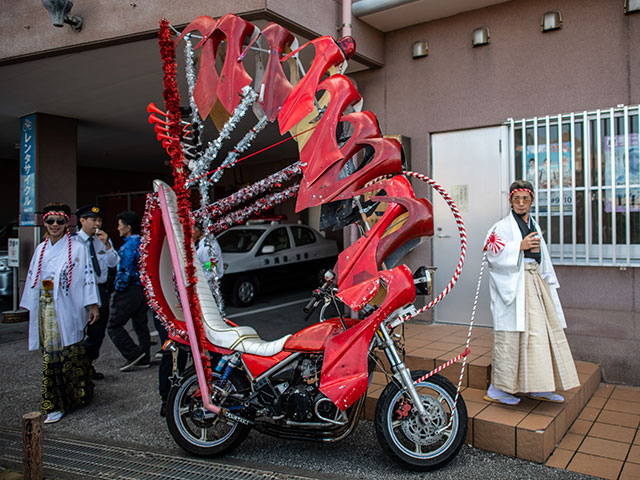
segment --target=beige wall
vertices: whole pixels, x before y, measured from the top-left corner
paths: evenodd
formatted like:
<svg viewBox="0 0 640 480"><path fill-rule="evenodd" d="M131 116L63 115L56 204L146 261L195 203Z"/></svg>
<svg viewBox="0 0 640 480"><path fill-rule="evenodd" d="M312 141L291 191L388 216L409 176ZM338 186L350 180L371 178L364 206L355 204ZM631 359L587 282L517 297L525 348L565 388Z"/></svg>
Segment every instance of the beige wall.
<svg viewBox="0 0 640 480"><path fill-rule="evenodd" d="M0 26L4 39L0 44L0 61L13 61L33 56L44 56L65 51L93 48L110 43L125 42L140 38L149 38L156 35L159 19L166 18L174 25L179 26L187 24L200 15L218 17L230 12L244 17L251 21L262 19L278 22L298 34L311 36L326 35L338 36L337 28L341 23L341 2L337 0L303 0L295 3L290 0L123 0L94 0L75 3L71 13L83 18L84 25L81 32L74 31L68 26L57 28L52 26L51 18L39 0L28 1L0 0ZM383 61L383 35L377 30L354 18L353 26L354 36L360 40L358 48L358 59L369 65L381 65ZM292 5L304 6L292 9Z"/></svg>
<svg viewBox="0 0 640 480"><path fill-rule="evenodd" d="M514 0L506 3L385 34L385 64L382 69L353 75L365 100L365 107L377 114L384 132L399 133L412 138L412 169L428 173L430 169L430 133L500 124L508 119L579 111L640 102L640 14L624 15L621 0ZM636 368L640 341L640 276L634 268L622 271L616 268L558 267L561 285L559 292L567 313L569 341L577 359L601 362L606 381L640 384L640 370ZM562 12L564 27L560 30L543 34L540 30L540 17L544 12L556 9ZM489 26L491 33L491 45L476 48L471 47L471 32L479 26ZM429 57L414 60L411 56L411 43L426 39L429 43ZM410 259L417 265L431 256L427 245Z"/></svg>

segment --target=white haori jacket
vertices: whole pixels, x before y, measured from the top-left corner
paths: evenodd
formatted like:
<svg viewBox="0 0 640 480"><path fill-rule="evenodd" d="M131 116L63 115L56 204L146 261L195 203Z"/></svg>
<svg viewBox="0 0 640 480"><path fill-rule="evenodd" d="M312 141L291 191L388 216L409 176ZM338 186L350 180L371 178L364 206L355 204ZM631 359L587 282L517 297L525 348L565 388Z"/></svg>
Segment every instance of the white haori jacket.
<svg viewBox="0 0 640 480"><path fill-rule="evenodd" d="M55 311L62 343L64 347L75 344L83 339L85 326L88 322L88 306L99 303L93 269L87 256L85 247L77 241L71 240L71 257L73 265L70 287L67 285L68 271L68 241L66 235L54 244L48 239L38 245L31 260L20 305L30 311L29 338L29 350L36 350L40 347L39 334L39 300L43 279L52 279L54 284L53 295ZM37 284L33 286L41 251L47 245L43 256L40 275Z"/></svg>
<svg viewBox="0 0 640 480"><path fill-rule="evenodd" d="M523 238L522 234L512 212L491 227L489 235L495 230L498 238L504 246L498 245L499 251L495 254L490 247L487 251L487 259L489 267L490 304L494 325L494 330L503 331L525 331L525 311L524 252L519 249ZM556 291L559 286L547 247L538 225L532 220L533 224L540 237L541 261L538 267L538 271L543 279L547 284L556 309L557 316L563 328L567 328L562 308Z"/></svg>

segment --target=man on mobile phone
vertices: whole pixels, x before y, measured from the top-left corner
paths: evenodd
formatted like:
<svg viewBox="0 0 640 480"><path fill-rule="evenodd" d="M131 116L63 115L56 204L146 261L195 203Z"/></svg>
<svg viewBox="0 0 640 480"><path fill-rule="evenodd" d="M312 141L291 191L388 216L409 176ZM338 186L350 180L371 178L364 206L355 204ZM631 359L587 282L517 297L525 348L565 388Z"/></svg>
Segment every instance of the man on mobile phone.
<svg viewBox="0 0 640 480"><path fill-rule="evenodd" d="M512 208L511 213L491 227L487 240L487 259L489 268L491 307L494 324L494 338L492 372L492 382L484 398L488 401L511 405L519 404L520 400L514 393L525 393L532 399L560 403L565 399L554 390L567 390L580 384L572 356L564 331L566 324L562 308L556 291L559 285L541 230L530 214L534 196L533 187L530 182L517 180L510 187L509 201Z"/></svg>
<svg viewBox="0 0 640 480"><path fill-rule="evenodd" d="M87 326L85 345L88 359L91 364L91 375L94 380L100 380L104 378L103 373L97 372L93 363L99 357L99 353L105 334L109 313L109 297L107 286L108 269L117 267L119 257L106 232L101 230L103 219L103 208L97 204L92 204L80 208L75 212L81 229L73 236L75 240L79 241L85 245L88 257L92 264L99 293L100 303L98 320Z"/></svg>

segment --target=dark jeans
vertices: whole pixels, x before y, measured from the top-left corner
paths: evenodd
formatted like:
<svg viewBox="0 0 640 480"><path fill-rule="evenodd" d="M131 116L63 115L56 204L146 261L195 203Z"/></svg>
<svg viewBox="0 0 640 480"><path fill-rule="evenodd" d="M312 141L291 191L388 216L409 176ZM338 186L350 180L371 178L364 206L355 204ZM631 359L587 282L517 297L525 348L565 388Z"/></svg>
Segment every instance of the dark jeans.
<svg viewBox="0 0 640 480"><path fill-rule="evenodd" d="M148 308L142 286L138 285L129 285L122 291L115 291L111 299L111 310L107 328L109 336L122 355L129 361L136 359L139 355L144 354L149 358L150 348L150 337L147 314ZM132 322L132 326L138 338L139 346L132 340L125 327L130 318Z"/></svg>
<svg viewBox="0 0 640 480"><path fill-rule="evenodd" d="M85 346L87 357L90 363L96 360L99 356L99 352L105 336L109 314L109 295L107 289L107 283L98 285L101 304L99 311L99 319L93 324L88 324L86 330Z"/></svg>
<svg viewBox="0 0 640 480"><path fill-rule="evenodd" d="M172 363L172 353L167 351L168 352L163 352L160 362L158 374L159 386L159 393L163 401L167 399L171 386L171 381L169 380L172 375L173 366ZM154 314L154 324L159 335L160 343L162 347L168 338L168 333L160 319ZM178 356L178 363L179 375L183 372L188 359L188 354L184 349L179 349Z"/></svg>

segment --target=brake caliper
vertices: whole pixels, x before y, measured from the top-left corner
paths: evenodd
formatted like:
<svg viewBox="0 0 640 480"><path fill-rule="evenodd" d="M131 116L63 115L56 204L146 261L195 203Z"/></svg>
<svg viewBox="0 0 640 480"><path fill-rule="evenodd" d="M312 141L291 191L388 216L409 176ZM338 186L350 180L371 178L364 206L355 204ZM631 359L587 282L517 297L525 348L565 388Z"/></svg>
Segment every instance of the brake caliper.
<svg viewBox="0 0 640 480"><path fill-rule="evenodd" d="M410 404L404 400L399 404L399 405L395 412L398 418L398 419L407 417L411 411L412 408Z"/></svg>

